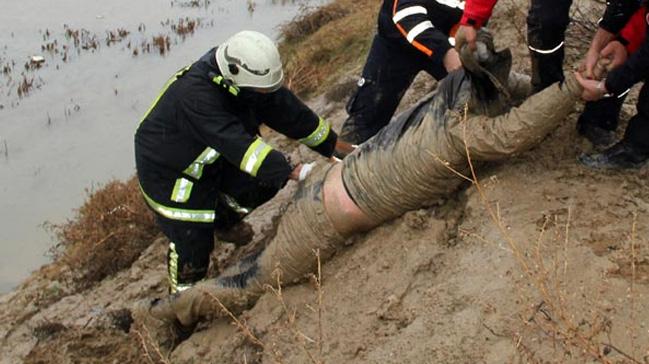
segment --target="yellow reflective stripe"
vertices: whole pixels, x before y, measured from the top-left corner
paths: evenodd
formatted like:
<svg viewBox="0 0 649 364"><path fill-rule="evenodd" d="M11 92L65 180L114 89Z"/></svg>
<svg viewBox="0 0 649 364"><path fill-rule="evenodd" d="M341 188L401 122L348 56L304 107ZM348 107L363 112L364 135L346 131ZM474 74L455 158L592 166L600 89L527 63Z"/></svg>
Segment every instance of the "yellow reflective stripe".
<svg viewBox="0 0 649 364"><path fill-rule="evenodd" d="M257 138L249 147L246 152L241 162L240 167L241 170L255 177L260 167L267 156L273 149L259 138Z"/></svg>
<svg viewBox="0 0 649 364"><path fill-rule="evenodd" d="M184 178L180 178L176 180L174 188L172 192L171 200L177 202L182 203L187 202L190 196L193 184L190 180Z"/></svg>
<svg viewBox="0 0 649 364"><path fill-rule="evenodd" d="M176 250L175 245L172 241L169 245L169 253L168 268L170 289L170 293L173 294L178 291L178 281L177 277L178 273L178 259L179 257Z"/></svg>
<svg viewBox="0 0 649 364"><path fill-rule="evenodd" d="M220 156L220 153L212 148L208 147L192 162L192 164L183 171L183 173L196 179L200 179L202 176L204 165L211 164L215 162Z"/></svg>
<svg viewBox="0 0 649 364"><path fill-rule="evenodd" d="M188 71L191 66L192 65L188 65L174 74L170 79L166 82L161 91L156 98L142 118L141 123L146 118L157 104L161 98L174 81L175 81L186 72Z"/></svg>
<svg viewBox="0 0 649 364"><path fill-rule="evenodd" d="M158 203L149 197L140 186L140 188L147 204L155 211L166 218L174 220L191 222L210 223L214 221L215 213L213 210L195 210L174 208L168 207Z"/></svg>
<svg viewBox="0 0 649 364"><path fill-rule="evenodd" d="M305 138L298 140L303 144L309 147L316 147L322 143L326 140L330 132L331 127L330 124L320 117L319 120L319 124L315 131Z"/></svg>

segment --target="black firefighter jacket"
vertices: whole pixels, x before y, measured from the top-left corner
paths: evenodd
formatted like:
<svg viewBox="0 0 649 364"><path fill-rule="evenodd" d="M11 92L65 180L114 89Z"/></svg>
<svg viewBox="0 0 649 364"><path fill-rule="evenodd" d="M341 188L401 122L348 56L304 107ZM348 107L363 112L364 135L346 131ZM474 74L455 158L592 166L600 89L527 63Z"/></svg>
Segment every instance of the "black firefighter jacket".
<svg viewBox="0 0 649 364"><path fill-rule="evenodd" d="M463 13L464 5L464 0L384 0L378 16L378 33L387 38L398 39L404 43L414 47L431 58L439 57L442 59L448 50L455 45L449 42L449 37L453 37Z"/></svg>
<svg viewBox="0 0 649 364"><path fill-rule="evenodd" d="M169 219L190 222L208 223L214 221L214 206L221 179L228 177L224 171L233 170L232 166L258 179L267 185L279 188L285 184L292 167L282 153L276 151L257 135L261 122L292 139L296 139L326 157L332 156L337 136L328 123L316 115L284 86L274 93L264 94L243 90L228 89L218 82L220 72L215 61L215 47L192 65L180 70L168 82L143 119L135 135L135 159L140 185L147 203L159 214Z"/></svg>

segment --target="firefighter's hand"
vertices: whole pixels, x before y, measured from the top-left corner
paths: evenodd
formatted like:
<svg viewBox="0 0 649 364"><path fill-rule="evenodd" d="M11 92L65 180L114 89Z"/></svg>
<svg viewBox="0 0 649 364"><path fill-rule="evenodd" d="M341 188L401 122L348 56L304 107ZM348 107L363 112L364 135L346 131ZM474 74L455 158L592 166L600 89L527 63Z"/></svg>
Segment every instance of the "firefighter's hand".
<svg viewBox="0 0 649 364"><path fill-rule="evenodd" d="M583 92L581 96L583 100L588 101L596 101L600 99L606 95L607 91L605 86L604 81L592 80L584 78L579 72L575 72L575 76L577 80L583 88Z"/></svg>
<svg viewBox="0 0 649 364"><path fill-rule="evenodd" d="M335 149L335 155L338 157L343 158L353 152L358 146L347 142L341 141L339 138L336 142ZM332 156L332 159L329 161L334 161Z"/></svg>
<svg viewBox="0 0 649 364"><path fill-rule="evenodd" d="M611 61L607 68L609 71L625 63L628 57L628 53L625 46L620 42L616 40L609 43L604 48L600 53L601 58L610 59Z"/></svg>
<svg viewBox="0 0 649 364"><path fill-rule="evenodd" d="M443 60L443 63L446 70L449 73L462 67L462 64L460 59L459 54L456 49L452 48L450 48L446 53Z"/></svg>
<svg viewBox="0 0 649 364"><path fill-rule="evenodd" d="M477 30L473 26L467 25L461 25L458 30L455 37L456 44L455 46L456 50L460 51L464 44L468 44L469 50L474 51L476 50Z"/></svg>

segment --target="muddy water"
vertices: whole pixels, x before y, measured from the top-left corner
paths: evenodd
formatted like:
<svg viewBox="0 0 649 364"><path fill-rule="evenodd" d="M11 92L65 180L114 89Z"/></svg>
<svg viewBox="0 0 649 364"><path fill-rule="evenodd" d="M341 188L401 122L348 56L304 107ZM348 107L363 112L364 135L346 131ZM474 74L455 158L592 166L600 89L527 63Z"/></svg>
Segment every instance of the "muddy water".
<svg viewBox="0 0 649 364"><path fill-rule="evenodd" d="M303 5L317 5L323 1L233 0L113 0L101 2L74 0L47 1L39 0L0 0L0 123L0 288L0 292L7 292L31 271L47 261L46 252L54 241L42 226L44 222L60 223L71 217L86 195L84 190L113 179L126 179L134 173L132 136L140 118L166 80L174 71L201 56L205 51L240 29L251 29L277 36L277 25L294 17ZM164 45L164 56L153 43L153 36L168 37L169 46ZM44 56L45 61L40 68L28 64L32 55ZM194 27L183 36L173 30Z"/></svg>

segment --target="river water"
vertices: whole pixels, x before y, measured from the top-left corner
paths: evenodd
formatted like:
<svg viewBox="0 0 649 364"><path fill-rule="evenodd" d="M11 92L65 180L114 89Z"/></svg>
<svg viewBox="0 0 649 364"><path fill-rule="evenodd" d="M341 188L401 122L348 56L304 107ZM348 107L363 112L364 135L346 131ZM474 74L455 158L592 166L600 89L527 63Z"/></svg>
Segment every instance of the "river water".
<svg viewBox="0 0 649 364"><path fill-rule="evenodd" d="M114 0L106 1L69 0L0 0L0 248L0 293L8 291L33 270L48 261L46 253L55 242L42 225L46 222L60 223L71 217L87 196L85 190L113 179L126 179L134 174L133 134L139 120L168 77L179 68L191 62L238 30L251 29L276 37L278 25L291 19L305 6L316 6L324 1L236 0ZM159 35L168 38L169 47L163 44L164 56L152 39ZM44 64L29 63L33 56L43 56Z"/></svg>

